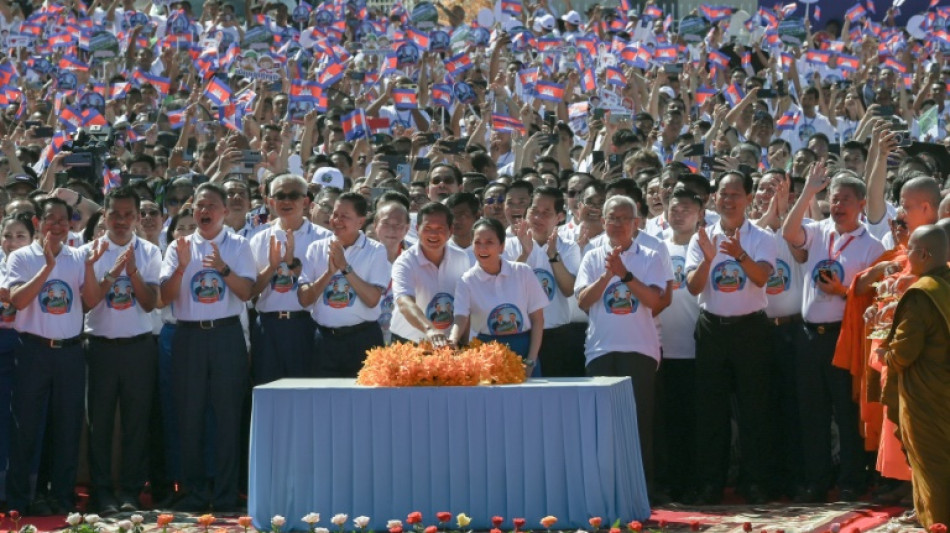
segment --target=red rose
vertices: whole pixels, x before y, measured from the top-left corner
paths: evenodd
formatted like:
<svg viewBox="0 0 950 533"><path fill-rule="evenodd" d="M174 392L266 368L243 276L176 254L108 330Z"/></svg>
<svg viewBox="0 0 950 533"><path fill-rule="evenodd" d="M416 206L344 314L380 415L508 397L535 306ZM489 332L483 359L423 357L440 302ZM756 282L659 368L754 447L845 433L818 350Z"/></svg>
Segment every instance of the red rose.
<svg viewBox="0 0 950 533"><path fill-rule="evenodd" d="M691 531L699 531L700 527L700 525L698 521L693 521L690 523L690 527Z"/></svg>
<svg viewBox="0 0 950 533"><path fill-rule="evenodd" d="M11 519L12 520L16 521L20 519L20 513L16 510L12 510L8 512Z"/></svg>
<svg viewBox="0 0 950 533"><path fill-rule="evenodd" d="M589 524L595 529L601 528L600 527L602 523L602 518L600 517L591 517L589 520Z"/></svg>
<svg viewBox="0 0 950 533"><path fill-rule="evenodd" d="M744 522L743 525L743 531L746 531L744 532L748 533L752 531L752 526L751 522Z"/></svg>
<svg viewBox="0 0 950 533"><path fill-rule="evenodd" d="M424 533L437 533L438 531L438 527L434 525L432 525L425 528Z"/></svg>
<svg viewBox="0 0 950 533"><path fill-rule="evenodd" d="M642 531L643 526L641 522L637 521L631 521L627 526L631 531L640 532Z"/></svg>
<svg viewBox="0 0 950 533"><path fill-rule="evenodd" d="M500 529L496 528L494 528L490 530L490 533L502 533Z"/></svg>
<svg viewBox="0 0 950 533"><path fill-rule="evenodd" d="M402 526L395 526L389 529L389 533L403 533L403 529Z"/></svg>
<svg viewBox="0 0 950 533"><path fill-rule="evenodd" d="M931 533L948 533L948 528L945 524L937 523L930 526L929 531Z"/></svg>
<svg viewBox="0 0 950 533"><path fill-rule="evenodd" d="M436 515L437 520L442 523L451 521L454 515L450 512L437 512Z"/></svg>
<svg viewBox="0 0 950 533"><path fill-rule="evenodd" d="M503 523L504 522L504 518L500 516L494 516L490 519L492 523L495 528L499 528Z"/></svg>
<svg viewBox="0 0 950 533"><path fill-rule="evenodd" d="M515 529L519 529L525 526L526 522L526 519L522 518L515 518L514 517L513 522Z"/></svg>
<svg viewBox="0 0 950 533"><path fill-rule="evenodd" d="M406 521L407 523L412 525L422 523L422 516L421 512L416 511L409 514Z"/></svg>
<svg viewBox="0 0 950 533"><path fill-rule="evenodd" d="M612 527L614 528L610 528L609 533L621 533L621 529L620 528Z"/></svg>

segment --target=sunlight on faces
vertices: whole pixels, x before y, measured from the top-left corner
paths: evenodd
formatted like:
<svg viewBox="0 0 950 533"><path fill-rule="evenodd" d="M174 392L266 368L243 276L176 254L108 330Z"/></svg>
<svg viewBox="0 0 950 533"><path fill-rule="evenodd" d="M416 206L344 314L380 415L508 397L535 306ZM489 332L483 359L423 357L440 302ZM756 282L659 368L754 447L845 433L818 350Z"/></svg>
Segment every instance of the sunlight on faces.
<svg viewBox="0 0 950 533"><path fill-rule="evenodd" d="M535 239L540 242L545 241L551 233L563 219L563 214L556 211L555 201L553 198L543 195L535 195L527 212L527 219Z"/></svg>
<svg viewBox="0 0 950 533"><path fill-rule="evenodd" d="M674 232L683 233L694 231L698 226L701 215L702 209L699 205L688 200L674 197L671 201L669 212L669 223Z"/></svg>
<svg viewBox="0 0 950 533"><path fill-rule="evenodd" d="M605 204L603 220L607 236L613 246L619 245L624 246L629 245L635 235L638 218L636 208L632 205L626 202L620 201L619 197L616 199L612 199Z"/></svg>
<svg viewBox="0 0 950 533"><path fill-rule="evenodd" d="M444 213L430 213L419 219L417 230L420 246L424 249L430 252L437 252L443 249L452 234L452 230L449 225L446 217ZM467 207L463 210L469 211Z"/></svg>
<svg viewBox="0 0 950 533"><path fill-rule="evenodd" d="M408 213L401 204L393 203L388 203L379 209L376 215L374 227L377 240L385 245L396 245L402 242L409 230L409 218Z"/></svg>
<svg viewBox="0 0 950 533"><path fill-rule="evenodd" d="M716 195L716 204L717 210L723 218L730 218L737 219L743 216L750 200L750 195L745 192L742 178L736 174L730 174L721 180Z"/></svg>
<svg viewBox="0 0 950 533"><path fill-rule="evenodd" d="M858 223L861 214L867 201L860 198L853 188L847 185L836 185L830 189L830 195L828 199L830 207L830 215L835 224L847 227Z"/></svg>
<svg viewBox="0 0 950 533"><path fill-rule="evenodd" d="M526 212L531 201L531 197L527 190L521 187L509 190L505 197L504 204L504 215L509 224L513 224L524 218Z"/></svg>
<svg viewBox="0 0 950 533"><path fill-rule="evenodd" d="M335 204L329 220L330 227L336 238L346 243L354 241L357 237L365 222L366 217L358 214L352 202L348 200L337 200Z"/></svg>
<svg viewBox="0 0 950 533"><path fill-rule="evenodd" d="M504 248L504 242L499 240L495 232L490 228L486 226L481 226L474 231L473 249L477 260L482 269L487 271L492 270L498 267L500 258Z"/></svg>
<svg viewBox="0 0 950 533"><path fill-rule="evenodd" d="M14 251L22 247L30 244L31 238L26 226L22 222L15 220L11 220L4 225L2 235L2 240L0 240L0 246L7 257Z"/></svg>
<svg viewBox="0 0 950 533"><path fill-rule="evenodd" d="M38 228L39 233L44 236L48 233L54 242L65 242L68 237L70 218L67 208L59 204L47 204L42 213L42 218L33 222Z"/></svg>
<svg viewBox="0 0 950 533"><path fill-rule="evenodd" d="M505 194L503 188L498 186L490 186L485 192L482 202L483 206L483 213L486 218L490 218L504 222L505 220L504 210Z"/></svg>
<svg viewBox="0 0 950 533"><path fill-rule="evenodd" d="M303 217L310 205L310 201L307 195L306 187L301 184L291 180L278 179L271 186L270 191L270 195L267 201L271 211L281 218L288 218L295 219L298 217Z"/></svg>
<svg viewBox="0 0 950 533"><path fill-rule="evenodd" d="M225 205L223 200L214 190L204 189L197 195L194 206L195 219L197 223L198 231L205 236L210 237L217 235L217 232L223 227L223 222L229 211Z"/></svg>
<svg viewBox="0 0 950 533"><path fill-rule="evenodd" d="M106 228L109 233L111 238L119 244L123 244L130 239L135 228L140 223L140 213L133 198L123 198L112 201L106 210L104 216L100 219L105 221Z"/></svg>

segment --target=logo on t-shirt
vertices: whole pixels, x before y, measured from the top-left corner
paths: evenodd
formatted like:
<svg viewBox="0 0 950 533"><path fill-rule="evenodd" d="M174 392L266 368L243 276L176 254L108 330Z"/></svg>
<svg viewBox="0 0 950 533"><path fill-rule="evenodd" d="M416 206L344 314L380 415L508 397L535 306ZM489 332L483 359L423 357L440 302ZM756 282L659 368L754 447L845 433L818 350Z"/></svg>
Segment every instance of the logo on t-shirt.
<svg viewBox="0 0 950 533"><path fill-rule="evenodd" d="M60 280L48 280L42 287L38 296L41 312L56 315L62 315L70 312L73 301L73 296L71 288L64 282Z"/></svg>
<svg viewBox="0 0 950 533"><path fill-rule="evenodd" d="M2 303L0 306L0 322L7 323L12 323L15 321L16 313L16 308L12 304L8 303Z"/></svg>
<svg viewBox="0 0 950 533"><path fill-rule="evenodd" d="M811 275L811 277L813 284L817 285L819 281L819 277L821 272L835 273L839 281L844 282L844 268L838 261L830 259L825 259L816 263L813 268ZM825 278L830 280L833 277L827 274Z"/></svg>
<svg viewBox="0 0 950 533"><path fill-rule="evenodd" d="M393 296L391 290L387 289L382 298L380 304L380 315L377 321L378 323L384 331L388 331L390 328L394 306Z"/></svg>
<svg viewBox="0 0 950 533"><path fill-rule="evenodd" d="M541 284L542 288L547 296L549 301L553 301L555 293L556 282L551 272L547 270L538 268L533 271Z"/></svg>
<svg viewBox="0 0 950 533"><path fill-rule="evenodd" d="M490 334L495 335L506 335L519 333L523 331L524 322L521 312L515 305L505 303L497 306L488 314L487 323Z"/></svg>
<svg viewBox="0 0 950 533"><path fill-rule="evenodd" d="M812 125L808 124L803 124L799 130L799 138L802 143L807 143L808 140L816 133L816 129Z"/></svg>
<svg viewBox="0 0 950 533"><path fill-rule="evenodd" d="M355 302L357 296L355 292L342 274L336 274L331 279L324 291L323 296L323 304L335 309L342 309L352 306Z"/></svg>
<svg viewBox="0 0 950 533"><path fill-rule="evenodd" d="M271 280L271 289L278 293L286 293L297 288L297 280L292 271L288 268L286 264L282 262Z"/></svg>
<svg viewBox="0 0 950 533"><path fill-rule="evenodd" d="M736 261L732 260L727 260L716 265L711 272L712 285L714 290L725 293L735 292L743 289L746 282L746 275L740 264Z"/></svg>
<svg viewBox="0 0 950 533"><path fill-rule="evenodd" d="M226 284L218 271L211 269L206 269L197 272L192 278L191 283L191 289L193 301L204 304L213 304L223 300L227 289Z"/></svg>
<svg viewBox="0 0 950 533"><path fill-rule="evenodd" d="M622 315L634 313L637 311L639 304L638 300L633 296L626 284L620 281L617 281L608 286L603 295L603 302L607 313Z"/></svg>
<svg viewBox="0 0 950 533"><path fill-rule="evenodd" d="M674 278L673 283L673 289L676 290L683 288L686 284L685 258L678 256L671 256L671 261L673 268L673 274Z"/></svg>
<svg viewBox="0 0 950 533"><path fill-rule="evenodd" d="M116 279L105 299L106 304L108 308L116 310L124 310L130 308L135 305L135 299L131 279L125 275Z"/></svg>
<svg viewBox="0 0 950 533"><path fill-rule="evenodd" d="M791 270L788 264L781 259L776 259L776 268L770 276L766 286L766 292L770 295L776 295L789 290L791 281Z"/></svg>
<svg viewBox="0 0 950 533"><path fill-rule="evenodd" d="M435 294L425 309L427 318L431 321L434 327L438 329L447 329L453 324L454 306L454 297L447 293L442 292Z"/></svg>

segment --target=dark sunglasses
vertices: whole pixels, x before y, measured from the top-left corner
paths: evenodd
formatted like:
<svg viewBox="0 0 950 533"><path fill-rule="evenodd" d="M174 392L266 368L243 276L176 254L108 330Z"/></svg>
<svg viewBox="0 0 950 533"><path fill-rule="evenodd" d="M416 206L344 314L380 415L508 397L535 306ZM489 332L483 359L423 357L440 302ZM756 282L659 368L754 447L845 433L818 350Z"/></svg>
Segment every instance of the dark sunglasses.
<svg viewBox="0 0 950 533"><path fill-rule="evenodd" d="M294 201L301 199L305 196L303 193L297 192L283 193L285 192L277 192L271 196L277 201L283 201L287 200Z"/></svg>
<svg viewBox="0 0 950 533"><path fill-rule="evenodd" d="M443 183L450 184L454 184L455 182L454 178L441 178L435 177L437 178L431 178L430 181L430 185L438 185Z"/></svg>

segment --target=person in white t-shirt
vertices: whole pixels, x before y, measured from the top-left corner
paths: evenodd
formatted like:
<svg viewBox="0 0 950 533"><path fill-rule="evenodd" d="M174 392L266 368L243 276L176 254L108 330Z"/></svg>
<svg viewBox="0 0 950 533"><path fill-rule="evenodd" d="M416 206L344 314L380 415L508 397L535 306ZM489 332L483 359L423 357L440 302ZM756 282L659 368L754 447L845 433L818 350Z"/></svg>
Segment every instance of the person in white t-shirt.
<svg viewBox="0 0 950 533"><path fill-rule="evenodd" d="M560 190L542 185L533 191L525 219L512 227L514 234L506 239L504 258L526 264L532 268L542 286L549 302L545 310L545 325L540 356L541 374L546 377L569 377L573 375L572 369L582 363L582 352L576 352L569 325L571 318L570 298L573 294L576 273L580 263L580 252L576 244L561 239L556 230L557 226L564 218L564 197Z"/></svg>
<svg viewBox="0 0 950 533"><path fill-rule="evenodd" d="M503 343L525 360L527 375L532 375L537 364L544 329L544 308L549 302L547 296L532 269L527 264L507 262L502 256L505 244L505 229L498 220L484 218L475 223L474 230L474 245L477 264L467 272L456 286L454 302L455 308L455 320L450 335L450 342L455 345L464 343L466 333L485 342L495 341Z"/></svg>
<svg viewBox="0 0 950 533"><path fill-rule="evenodd" d="M883 246L860 220L866 201L866 185L852 172L840 169L831 180L824 165L819 162L809 174L804 190L783 225L783 236L790 246L807 251L802 308L804 322L797 339L796 372L804 458L804 491L798 499L802 501L825 501L833 471L830 428L832 419L837 423L840 442L840 469L837 476L840 500L855 501L866 489L864 450L857 403L852 400L852 379L848 370L835 367L832 363L844 313L848 289L854 276L866 269L885 251ZM816 195L827 187L832 217L803 224L803 216Z"/></svg>
<svg viewBox="0 0 950 533"><path fill-rule="evenodd" d="M661 355L659 338L652 311L661 307L668 277L667 266L658 250L637 244L639 218L637 206L631 198L618 194L607 200L603 209L606 238L583 257L574 288L580 308L590 316L586 345L587 373L591 376L630 376L637 405L638 429L648 490L652 487L653 459L653 419L656 372Z"/></svg>

